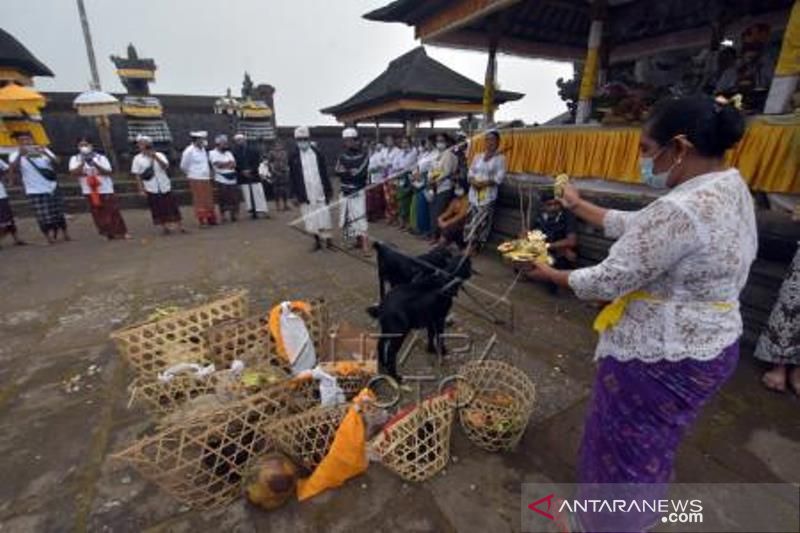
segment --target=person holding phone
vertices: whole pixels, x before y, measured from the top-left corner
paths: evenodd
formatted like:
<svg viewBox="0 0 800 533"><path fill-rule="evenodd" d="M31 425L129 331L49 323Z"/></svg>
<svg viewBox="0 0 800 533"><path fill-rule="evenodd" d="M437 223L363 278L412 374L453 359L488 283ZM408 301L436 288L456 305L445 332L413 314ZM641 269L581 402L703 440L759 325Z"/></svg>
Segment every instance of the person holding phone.
<svg viewBox="0 0 800 533"><path fill-rule="evenodd" d="M12 173L19 175L40 229L49 244L55 243L60 231L65 241L72 240L68 232L66 219L64 213L63 199L58 184L55 169L58 159L52 151L45 147L35 145L32 134L26 130L12 134L19 146L18 150L10 155L9 160Z"/></svg>
<svg viewBox="0 0 800 533"><path fill-rule="evenodd" d="M154 149L152 140L149 136L139 135L137 139L138 154L134 157L132 162L131 173L138 178L140 193L146 196L153 223L157 226L161 226L164 234L169 235L173 229L185 234L186 232L182 225L182 217L176 200L171 191L171 181L167 172L169 165L167 157Z"/></svg>
<svg viewBox="0 0 800 533"><path fill-rule="evenodd" d="M120 212L118 201L114 193L113 182L111 177L112 167L107 157L95 151L92 143L88 137L80 137L77 141L78 153L70 158L69 165L69 172L79 180L83 195L87 198L94 223L100 235L105 237L109 240L120 239L132 239Z"/></svg>

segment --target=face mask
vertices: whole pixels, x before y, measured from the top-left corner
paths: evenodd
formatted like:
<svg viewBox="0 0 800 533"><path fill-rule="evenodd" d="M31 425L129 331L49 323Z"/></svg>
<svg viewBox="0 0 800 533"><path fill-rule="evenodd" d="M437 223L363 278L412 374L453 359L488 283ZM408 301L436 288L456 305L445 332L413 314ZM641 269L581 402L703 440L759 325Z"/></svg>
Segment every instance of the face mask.
<svg viewBox="0 0 800 533"><path fill-rule="evenodd" d="M310 147L310 142L308 141L298 141L297 144L299 149L304 151L309 149Z"/></svg>
<svg viewBox="0 0 800 533"><path fill-rule="evenodd" d="M666 171L659 173L654 173L654 165L655 159L659 157L665 148L661 148L653 157L640 157L639 163L640 169L641 181L651 187L657 189L663 189L668 187L668 183L671 173L676 166L682 162L682 158L677 160Z"/></svg>
<svg viewBox="0 0 800 533"><path fill-rule="evenodd" d="M446 143L444 142L437 142L436 144L436 148L441 151L444 151L447 147Z"/></svg>
<svg viewBox="0 0 800 533"><path fill-rule="evenodd" d="M666 188L671 168L665 172L659 173L658 174L654 173L654 157L641 157L639 161L641 178L642 182L651 187L657 189L662 189Z"/></svg>
<svg viewBox="0 0 800 533"><path fill-rule="evenodd" d="M92 148L93 147L84 145L79 147L79 152L84 155L87 155L91 153L92 152Z"/></svg>

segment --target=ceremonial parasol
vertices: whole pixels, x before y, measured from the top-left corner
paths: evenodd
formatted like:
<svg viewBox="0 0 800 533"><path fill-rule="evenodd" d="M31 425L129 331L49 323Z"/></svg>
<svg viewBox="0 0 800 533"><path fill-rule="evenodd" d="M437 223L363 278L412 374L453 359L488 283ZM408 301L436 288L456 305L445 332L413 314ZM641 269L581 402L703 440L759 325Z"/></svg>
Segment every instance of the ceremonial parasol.
<svg viewBox="0 0 800 533"><path fill-rule="evenodd" d="M80 116L101 117L107 117L107 116L120 113L120 101L113 96L100 90L89 90L78 95L72 103Z"/></svg>
<svg viewBox="0 0 800 533"><path fill-rule="evenodd" d="M43 95L32 89L18 85L14 83L11 83L0 89L0 113L16 115L23 114L31 116L38 116L45 103L45 99Z"/></svg>

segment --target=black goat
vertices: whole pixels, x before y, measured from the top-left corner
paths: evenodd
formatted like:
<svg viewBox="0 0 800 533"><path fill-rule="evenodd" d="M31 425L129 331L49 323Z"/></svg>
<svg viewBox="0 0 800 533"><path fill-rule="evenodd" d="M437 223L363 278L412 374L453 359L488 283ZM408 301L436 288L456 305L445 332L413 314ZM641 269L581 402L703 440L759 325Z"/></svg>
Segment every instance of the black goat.
<svg viewBox="0 0 800 533"><path fill-rule="evenodd" d="M471 276L471 261L467 256L450 256L443 268L420 273L409 283L394 285L382 300L381 304L368 309L369 313L380 322L381 336L378 346L380 371L400 381L397 371L397 356L410 330L426 328L428 335L428 351L432 353L445 354L445 349L442 337L444 332L446 319L452 306L453 299L457 294L463 282Z"/></svg>

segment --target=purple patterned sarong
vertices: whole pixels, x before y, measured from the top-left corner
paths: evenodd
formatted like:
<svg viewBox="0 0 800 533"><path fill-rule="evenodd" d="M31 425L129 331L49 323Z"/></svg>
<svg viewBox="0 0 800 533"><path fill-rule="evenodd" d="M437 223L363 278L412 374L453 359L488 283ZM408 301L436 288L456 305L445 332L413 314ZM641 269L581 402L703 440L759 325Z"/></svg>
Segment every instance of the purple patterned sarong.
<svg viewBox="0 0 800 533"><path fill-rule="evenodd" d="M696 419L702 407L732 375L738 362L739 346L737 341L721 352L716 358L706 361L687 359L676 362L664 361L649 363L638 360L621 362L611 357L604 358L599 362L580 451L579 480L582 493L587 496L594 492L591 484L641 484L641 497L663 498L671 477L676 451L687 429ZM656 515L627 516L619 529L614 529L613 520L619 520L619 516L605 516L597 514L585 514L580 517L586 531L642 531L653 524ZM632 527L631 518L638 523Z"/></svg>

